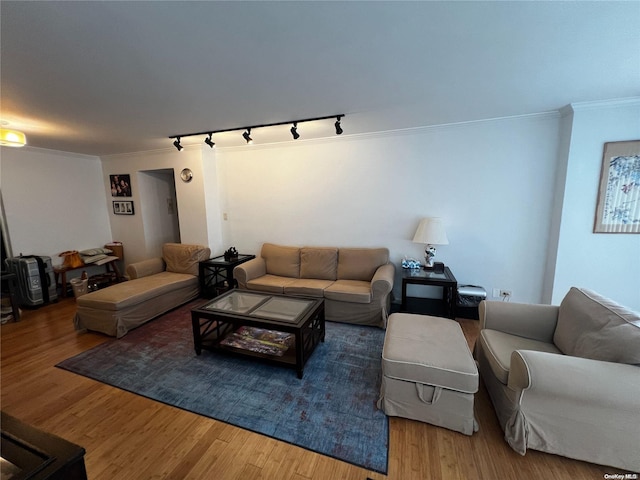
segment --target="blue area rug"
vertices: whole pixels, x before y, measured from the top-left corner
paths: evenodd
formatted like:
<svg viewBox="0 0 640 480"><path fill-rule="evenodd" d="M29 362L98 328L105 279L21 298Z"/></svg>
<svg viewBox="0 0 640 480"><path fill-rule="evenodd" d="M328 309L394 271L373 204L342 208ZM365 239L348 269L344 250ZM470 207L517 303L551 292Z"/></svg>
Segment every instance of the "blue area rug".
<svg viewBox="0 0 640 480"><path fill-rule="evenodd" d="M378 472L386 474L388 453L388 421L384 413L376 408L381 378L381 356L384 334L382 329L327 322L325 342L318 345L305 367L303 380L298 379L294 369L260 363L254 360L205 351L199 357L194 352L190 311L200 300L179 308L130 332L120 340L112 340L60 363L58 367L167 404L225 422Z"/></svg>

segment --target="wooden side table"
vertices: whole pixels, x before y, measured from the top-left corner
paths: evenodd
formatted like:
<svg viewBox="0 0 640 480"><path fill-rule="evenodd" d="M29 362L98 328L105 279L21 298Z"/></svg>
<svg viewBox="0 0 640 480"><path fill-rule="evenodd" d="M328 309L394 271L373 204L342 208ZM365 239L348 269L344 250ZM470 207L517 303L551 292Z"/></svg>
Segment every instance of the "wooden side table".
<svg viewBox="0 0 640 480"><path fill-rule="evenodd" d="M66 298L66 276L67 272L82 269L86 269L90 267L96 267L102 265L91 264L88 264L73 268L60 266L58 266L53 268L56 284L61 286L61 296ZM117 265L118 259L115 259L103 264L107 273L111 272L115 274L116 282L120 282L121 275Z"/></svg>
<svg viewBox="0 0 640 480"><path fill-rule="evenodd" d="M199 279L201 296L207 298L212 298L233 288L237 285L233 275L233 271L234 267L255 258L255 255L239 254L238 256L227 261L223 255L199 262Z"/></svg>
<svg viewBox="0 0 640 480"><path fill-rule="evenodd" d="M402 269L402 304L401 311L413 313L422 313L437 316L442 316L454 319L456 314L457 280L447 266L443 273L436 273L432 270L416 269ZM413 284L442 287L443 292L442 299L432 299L412 297L407 297L407 285Z"/></svg>

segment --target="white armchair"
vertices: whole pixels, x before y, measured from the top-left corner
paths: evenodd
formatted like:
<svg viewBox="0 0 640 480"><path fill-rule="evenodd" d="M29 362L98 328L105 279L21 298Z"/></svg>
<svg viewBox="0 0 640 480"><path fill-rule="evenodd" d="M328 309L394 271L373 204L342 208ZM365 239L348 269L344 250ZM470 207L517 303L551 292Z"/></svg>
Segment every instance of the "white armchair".
<svg viewBox="0 0 640 480"><path fill-rule="evenodd" d="M485 301L480 304L480 332L475 351L481 376L489 393L507 442L514 450L523 455L528 448L633 471L640 471L640 421L640 315L586 289L572 288L559 306L523 304Z"/></svg>

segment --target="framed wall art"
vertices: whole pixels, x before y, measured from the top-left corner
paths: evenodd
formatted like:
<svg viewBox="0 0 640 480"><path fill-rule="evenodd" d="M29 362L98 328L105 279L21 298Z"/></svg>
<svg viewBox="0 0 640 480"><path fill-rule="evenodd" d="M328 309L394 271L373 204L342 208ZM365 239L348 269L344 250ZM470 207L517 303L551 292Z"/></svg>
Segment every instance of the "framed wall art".
<svg viewBox="0 0 640 480"><path fill-rule="evenodd" d="M600 181L594 226L594 233L640 233L640 140L632 141L610 142L604 144Z"/></svg>
<svg viewBox="0 0 640 480"><path fill-rule="evenodd" d="M133 201L113 201L113 210L114 214L119 215L134 215L134 208Z"/></svg>
<svg viewBox="0 0 640 480"><path fill-rule="evenodd" d="M118 174L116 175L109 175L110 179L110 185L112 197L130 197L132 196L130 176L129 174Z"/></svg>

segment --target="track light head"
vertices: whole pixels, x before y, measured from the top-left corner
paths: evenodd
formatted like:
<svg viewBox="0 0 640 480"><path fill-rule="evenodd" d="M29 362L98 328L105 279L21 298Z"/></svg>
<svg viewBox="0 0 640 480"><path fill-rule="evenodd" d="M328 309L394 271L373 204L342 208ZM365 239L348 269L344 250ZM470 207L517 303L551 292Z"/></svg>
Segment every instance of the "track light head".
<svg viewBox="0 0 640 480"><path fill-rule="evenodd" d="M247 144L252 144L253 142L252 138L250 137L251 129L252 128L247 128L247 129L242 135L245 140L246 140Z"/></svg>
<svg viewBox="0 0 640 480"><path fill-rule="evenodd" d="M290 131L292 135L294 140L297 140L300 136L300 135L297 131L297 122L294 122L292 127L291 127Z"/></svg>
<svg viewBox="0 0 640 480"><path fill-rule="evenodd" d="M340 123L341 116L339 116L338 115L337 120L334 125L335 127L336 133L337 135L341 135L343 132L343 130Z"/></svg>
<svg viewBox="0 0 640 480"><path fill-rule="evenodd" d="M180 137L176 137L176 139L173 143L173 144L179 152L183 150L184 147L180 144Z"/></svg>
<svg viewBox="0 0 640 480"><path fill-rule="evenodd" d="M215 142L212 141L212 137L213 133L209 133L207 138L203 141L212 148L215 146Z"/></svg>

